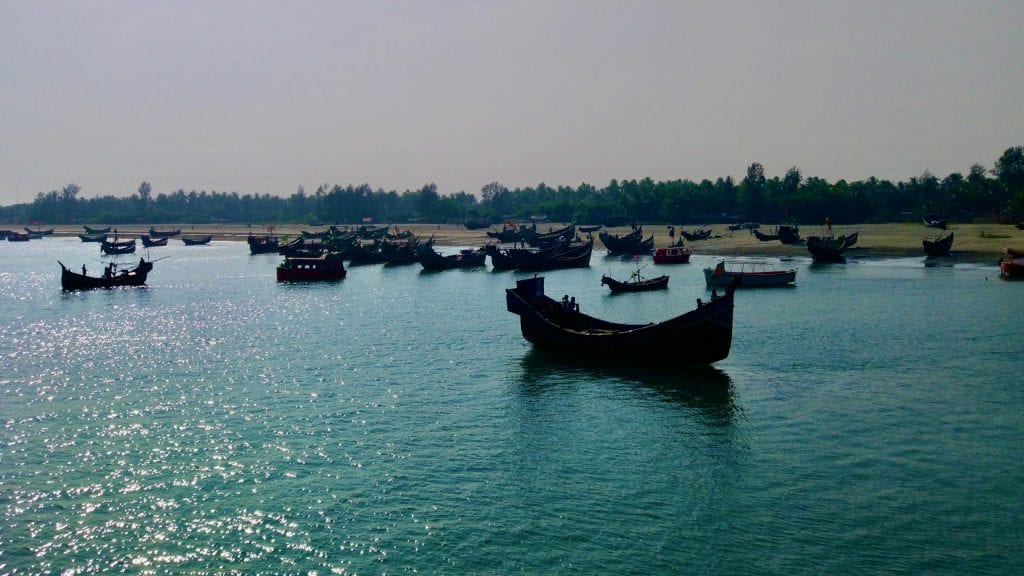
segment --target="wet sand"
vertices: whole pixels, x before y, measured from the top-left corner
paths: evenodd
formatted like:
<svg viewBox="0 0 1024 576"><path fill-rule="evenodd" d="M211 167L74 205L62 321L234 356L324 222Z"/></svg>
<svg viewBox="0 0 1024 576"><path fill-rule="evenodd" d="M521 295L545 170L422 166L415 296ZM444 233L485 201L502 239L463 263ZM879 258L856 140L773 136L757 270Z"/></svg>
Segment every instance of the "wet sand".
<svg viewBox="0 0 1024 576"><path fill-rule="evenodd" d="M1011 225L995 224L951 224L947 231L928 228L920 224L864 224L832 227L835 234L858 232L858 243L846 251L848 256L862 258L887 258L923 256L922 239L943 236L952 231L955 235L951 257L954 261L989 263L996 262L1008 246L1024 249L1024 233ZM777 241L761 242L748 230L730 231L725 223L703 227L712 230L712 237L707 240L686 243L695 254L726 256L809 257L805 246L786 246ZM423 238L434 236L436 245L468 247L483 245L490 240L486 235L487 230L470 230L459 224L400 224L396 226L402 231L409 230ZM215 240L244 241L250 230L248 226L228 224L160 225L157 230L180 228L184 237L212 234ZM668 225L644 225L645 235L654 234L656 247L668 246L672 241ZM327 226L275 225L272 234L294 238L303 230L320 232ZM149 225L120 225L115 227L122 238L142 235L148 233ZM54 225L56 236L75 236L84 233L82 225ZM800 225L801 237L824 234L822 227L815 225ZM542 232L564 226L560 223L538 224L538 231ZM631 230L629 226L605 229L612 234L628 234ZM676 239L680 230L695 231L698 227L676 225ZM252 227L253 234L266 234L267 227ZM775 226L762 225L761 232L770 233ZM596 247L603 247L594 232ZM50 226L32 226L36 229L44 229ZM500 229L496 225L489 230Z"/></svg>

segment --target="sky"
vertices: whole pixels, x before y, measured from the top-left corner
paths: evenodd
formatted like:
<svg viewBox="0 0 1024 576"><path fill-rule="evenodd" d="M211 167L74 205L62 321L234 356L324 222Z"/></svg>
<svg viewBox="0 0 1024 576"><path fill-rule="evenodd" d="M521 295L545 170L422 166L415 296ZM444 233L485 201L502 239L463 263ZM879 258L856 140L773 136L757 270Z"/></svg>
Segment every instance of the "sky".
<svg viewBox="0 0 1024 576"><path fill-rule="evenodd" d="M752 162L762 163L769 178L796 166L804 176L853 181L874 177L903 181L928 171L941 178L979 163L989 169L1007 148L1024 144L1024 1L649 1L640 0L306 1L104 1L0 0L0 206L33 201L35 194L78 184L83 197L131 195L146 180L155 194L194 190L289 196L302 186L310 193L320 185L361 185L400 193L434 183L441 194L474 193L495 180L507 187L605 185L612 179L741 179Z"/></svg>

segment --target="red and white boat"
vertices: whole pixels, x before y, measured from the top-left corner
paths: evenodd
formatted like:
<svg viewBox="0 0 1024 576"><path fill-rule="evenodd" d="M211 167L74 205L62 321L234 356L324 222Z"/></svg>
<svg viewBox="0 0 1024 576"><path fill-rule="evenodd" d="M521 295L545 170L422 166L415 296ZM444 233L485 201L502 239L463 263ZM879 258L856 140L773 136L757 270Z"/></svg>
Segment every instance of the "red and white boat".
<svg viewBox="0 0 1024 576"><path fill-rule="evenodd" d="M1005 278L1021 279L1024 278L1024 250L1009 248L1005 249L1005 255L1000 262L1000 266L1001 276Z"/></svg>
<svg viewBox="0 0 1024 576"><path fill-rule="evenodd" d="M688 263L692 253L689 249L682 246L671 246L673 247L661 248L656 249L653 258L654 264L669 264Z"/></svg>

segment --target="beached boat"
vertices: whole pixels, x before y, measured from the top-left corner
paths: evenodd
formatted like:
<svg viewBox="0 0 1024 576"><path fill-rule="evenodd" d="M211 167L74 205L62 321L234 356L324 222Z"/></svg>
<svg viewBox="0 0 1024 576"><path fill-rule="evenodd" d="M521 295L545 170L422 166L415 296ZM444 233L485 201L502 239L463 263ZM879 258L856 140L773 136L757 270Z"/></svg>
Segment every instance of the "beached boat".
<svg viewBox="0 0 1024 576"><path fill-rule="evenodd" d="M595 225L578 226L578 230L583 233L591 233L596 232L602 229L602 224L597 224Z"/></svg>
<svg viewBox="0 0 1024 576"><path fill-rule="evenodd" d="M34 230L25 226L24 230L29 234L33 236L40 236L38 237L51 235L55 232L53 228L44 230Z"/></svg>
<svg viewBox="0 0 1024 576"><path fill-rule="evenodd" d="M845 258L843 254L847 247L847 237L843 235L836 236L832 235L825 235L823 236L808 236L806 244L807 248L815 262L844 262Z"/></svg>
<svg viewBox="0 0 1024 576"><path fill-rule="evenodd" d="M485 265L486 253L483 249L463 249L459 253L450 255L443 255L437 252L430 246L423 246L418 252L418 260L425 271L436 271L462 268L481 267Z"/></svg>
<svg viewBox="0 0 1024 576"><path fill-rule="evenodd" d="M168 238L158 238L160 239L153 238L147 235L141 235L140 238L142 243L144 247L160 247L167 246L168 242Z"/></svg>
<svg viewBox="0 0 1024 576"><path fill-rule="evenodd" d="M498 240L499 242L506 243L516 243L522 240L522 235L521 228L510 222L505 222L501 231L490 231L486 232L487 237Z"/></svg>
<svg viewBox="0 0 1024 576"><path fill-rule="evenodd" d="M675 264L688 263L692 253L689 249L682 246L670 246L672 247L659 248L654 252L653 260L655 264Z"/></svg>
<svg viewBox="0 0 1024 576"><path fill-rule="evenodd" d="M953 243L954 233L951 232L945 237L926 238L922 240L924 250L929 258L945 256L949 254Z"/></svg>
<svg viewBox="0 0 1024 576"><path fill-rule="evenodd" d="M212 235L207 235L200 237L182 237L181 239L184 245L188 246L203 245L209 244L212 240Z"/></svg>
<svg viewBox="0 0 1024 576"><path fill-rule="evenodd" d="M107 237L105 233L100 233L96 234L83 234L77 235L83 243L100 243L106 241Z"/></svg>
<svg viewBox="0 0 1024 576"><path fill-rule="evenodd" d="M1024 279L1024 250L1020 250L1011 248L1006 248L1004 256L1000 262L1000 268L1001 276L1008 279Z"/></svg>
<svg viewBox="0 0 1024 576"><path fill-rule="evenodd" d="M948 223L947 219L930 216L923 217L923 222L926 227L939 229L946 230Z"/></svg>
<svg viewBox="0 0 1024 576"><path fill-rule="evenodd" d="M181 228L164 231L157 230L152 227L149 230L149 236L153 238L161 238L178 236L181 232Z"/></svg>
<svg viewBox="0 0 1024 576"><path fill-rule="evenodd" d="M111 227L99 228L92 228L86 225L83 225L86 234L91 235L107 234L111 231Z"/></svg>
<svg viewBox="0 0 1024 576"><path fill-rule="evenodd" d="M502 249L497 246L490 244L484 247L485 252L491 257L492 267L496 270L542 271L589 266L592 253L593 241L586 242L568 242L542 249L530 249L520 248Z"/></svg>
<svg viewBox="0 0 1024 576"><path fill-rule="evenodd" d="M467 219L463 223L467 230L472 230L485 229L490 227L490 222L485 220L477 219Z"/></svg>
<svg viewBox="0 0 1024 576"><path fill-rule="evenodd" d="M66 291L137 286L145 284L148 274L153 268L153 264L141 258L137 266L117 272L117 265L113 263L106 266L103 276L97 277L87 275L87 269L83 266L82 273L74 272L58 261L62 268L61 281L62 289Z"/></svg>
<svg viewBox="0 0 1024 576"><path fill-rule="evenodd" d="M108 255L112 255L131 254L135 252L136 248L136 243L134 239L124 241L104 241L100 243L102 253Z"/></svg>
<svg viewBox="0 0 1024 576"><path fill-rule="evenodd" d="M711 364L727 357L731 347L733 320L734 292L730 287L723 296L713 296L709 302L697 301L697 308L663 322L636 324L625 324L606 321L581 313L576 306L570 306L567 299L560 303L544 294L544 276L518 280L514 289L506 289L507 310L519 316L522 335L536 347L565 355L608 359L619 358L637 365L653 365Z"/></svg>
<svg viewBox="0 0 1024 576"><path fill-rule="evenodd" d="M549 229L548 233L537 233L535 225L532 229L527 229L522 231L522 240L532 247L546 247L568 241L572 241L576 235L576 229L575 222L560 229L554 230Z"/></svg>
<svg viewBox="0 0 1024 576"><path fill-rule="evenodd" d="M276 268L276 277L278 282L293 282L326 281L343 279L347 274L341 254L337 253L325 253L315 257L286 257L283 263Z"/></svg>
<svg viewBox="0 0 1024 576"><path fill-rule="evenodd" d="M730 286L743 287L778 287L792 285L795 281L796 269L779 270L765 262L723 261L718 262L715 267L708 267L703 270L707 286L713 288L726 288Z"/></svg>
<svg viewBox="0 0 1024 576"><path fill-rule="evenodd" d="M682 237L691 242L695 241L704 240L710 238L712 231L709 229L705 230L701 229L693 232L688 232L684 230L681 230L680 233Z"/></svg>
<svg viewBox="0 0 1024 576"><path fill-rule="evenodd" d="M637 292L667 289L669 280L669 276L665 275L653 278L645 279L640 274L640 268L631 273L629 280L621 281L617 280L606 275L602 276L601 284L608 286L612 293Z"/></svg>
<svg viewBox="0 0 1024 576"><path fill-rule="evenodd" d="M653 233L647 240L643 239L643 232L642 227L638 227L629 234L620 236L604 232L599 232L599 238L608 250L609 255L639 255L648 254L653 250L654 238Z"/></svg>

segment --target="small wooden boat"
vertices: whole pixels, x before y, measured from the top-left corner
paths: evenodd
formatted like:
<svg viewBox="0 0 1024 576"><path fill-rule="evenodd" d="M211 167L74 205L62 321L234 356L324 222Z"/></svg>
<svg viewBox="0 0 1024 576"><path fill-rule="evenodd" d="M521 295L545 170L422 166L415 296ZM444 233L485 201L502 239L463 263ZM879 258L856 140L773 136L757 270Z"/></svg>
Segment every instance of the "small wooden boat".
<svg viewBox="0 0 1024 576"><path fill-rule="evenodd" d="M149 236L153 238L164 238L178 236L181 232L181 228L164 231L157 230L152 227L149 230Z"/></svg>
<svg viewBox="0 0 1024 576"><path fill-rule="evenodd" d="M778 287L792 285L795 281L796 269L782 270L775 269L765 262L754 262L726 261L722 260L714 268L708 267L703 270L707 286L713 288L726 288L730 286L743 287Z"/></svg>
<svg viewBox="0 0 1024 576"><path fill-rule="evenodd" d="M86 234L91 235L107 234L111 231L111 227L99 228L92 228L86 225L83 225Z"/></svg>
<svg viewBox="0 0 1024 576"><path fill-rule="evenodd" d="M7 236L7 240L10 242L27 242L32 239L32 235L27 233L21 233L14 231L10 231Z"/></svg>
<svg viewBox="0 0 1024 576"><path fill-rule="evenodd" d="M147 235L139 236L144 247L160 247L167 246L168 242L168 238L153 238Z"/></svg>
<svg viewBox="0 0 1024 576"><path fill-rule="evenodd" d="M653 260L655 264L674 264L689 263L690 257L692 253L689 249L682 246L670 246L672 247L659 248L654 252Z"/></svg>
<svg viewBox="0 0 1024 576"><path fill-rule="evenodd" d="M106 233L100 233L96 234L83 234L77 235L83 243L100 243L106 241L107 237Z"/></svg>
<svg viewBox="0 0 1024 576"><path fill-rule="evenodd" d="M341 254L328 252L316 257L295 257L287 256L282 264L276 268L276 277L278 282L292 282L327 281L343 279L347 274Z"/></svg>
<svg viewBox="0 0 1024 576"><path fill-rule="evenodd" d="M680 233L686 240L691 242L695 241L704 240L710 238L712 231L709 229L705 230L701 229L693 232L688 232L684 230L681 230Z"/></svg>
<svg viewBox="0 0 1024 576"><path fill-rule="evenodd" d="M941 257L949 254L953 243L954 233L951 232L945 237L926 238L922 240L924 250L929 258Z"/></svg>
<svg viewBox="0 0 1024 576"><path fill-rule="evenodd" d="M772 234L768 234L761 232L758 230L752 230L753 234L759 241L764 242L779 240L779 236L777 232Z"/></svg>
<svg viewBox="0 0 1024 576"><path fill-rule="evenodd" d="M578 227L579 231L583 233L591 233L596 232L602 229L602 225L599 224L595 225L580 226Z"/></svg>
<svg viewBox="0 0 1024 576"><path fill-rule="evenodd" d="M184 245L189 246L201 245L205 245L210 243L212 239L212 235L208 235L201 237L182 237L181 239Z"/></svg>
<svg viewBox="0 0 1024 576"><path fill-rule="evenodd" d="M486 252L482 249L463 249L459 253L451 255L443 255L435 251L430 245L422 248L418 253L418 260L425 271L436 271L463 268L481 267L485 265L486 257Z"/></svg>
<svg viewBox="0 0 1024 576"><path fill-rule="evenodd" d="M604 232L599 232L599 238L608 250L609 255L638 255L649 254L654 248L654 234L650 235L647 239L643 239L643 232L642 227L638 227L628 235L620 236Z"/></svg>
<svg viewBox="0 0 1024 576"><path fill-rule="evenodd" d="M490 222L485 220L477 219L468 219L464 221L464 225L467 229L472 230L485 229L490 227Z"/></svg>
<svg viewBox="0 0 1024 576"><path fill-rule="evenodd" d="M153 263L141 259L135 267L116 272L117 265L112 263L106 266L104 275L99 277L87 276L87 269L83 266L81 274L70 270L58 261L62 270L61 281L62 289L66 291L135 286L145 285L148 273L153 269Z"/></svg>
<svg viewBox="0 0 1024 576"><path fill-rule="evenodd" d="M35 236L46 236L51 235L55 232L53 228L45 230L34 230L25 226L24 230L29 234Z"/></svg>
<svg viewBox="0 0 1024 576"><path fill-rule="evenodd" d="M638 365L656 365L709 364L725 359L730 351L733 325L734 291L730 287L722 297L713 296L709 302L697 301L697 308L663 322L635 324L614 323L580 313L577 306L569 306L567 299L560 303L544 294L544 276L518 280L514 289L506 289L506 310L519 316L522 335L536 347L564 355L606 359L619 358Z"/></svg>
<svg viewBox="0 0 1024 576"><path fill-rule="evenodd" d="M256 236L249 234L247 238L247 242L250 248L251 254L257 254L274 253L278 252L280 245L279 237L270 235L260 236Z"/></svg>
<svg viewBox="0 0 1024 576"><path fill-rule="evenodd" d="M134 253L136 249L136 244L134 239L126 241L116 241L112 242L106 241L101 242L101 253L109 255L117 255Z"/></svg>
<svg viewBox="0 0 1024 576"><path fill-rule="evenodd" d="M608 276L602 276L601 284L608 286L612 293L637 292L667 289L670 276L664 275L655 278L645 279L640 274L639 268L625 281L620 281Z"/></svg>
<svg viewBox="0 0 1024 576"><path fill-rule="evenodd" d="M1000 270L1002 278L1013 279L1024 279L1024 250L1020 250L1011 248L1006 248L1004 256L1000 263Z"/></svg>
<svg viewBox="0 0 1024 576"><path fill-rule="evenodd" d="M576 235L576 225L573 223L560 229L554 230L549 229L548 233L537 233L535 228L523 230L522 235L523 240L532 247L545 247L564 242L573 240Z"/></svg>

